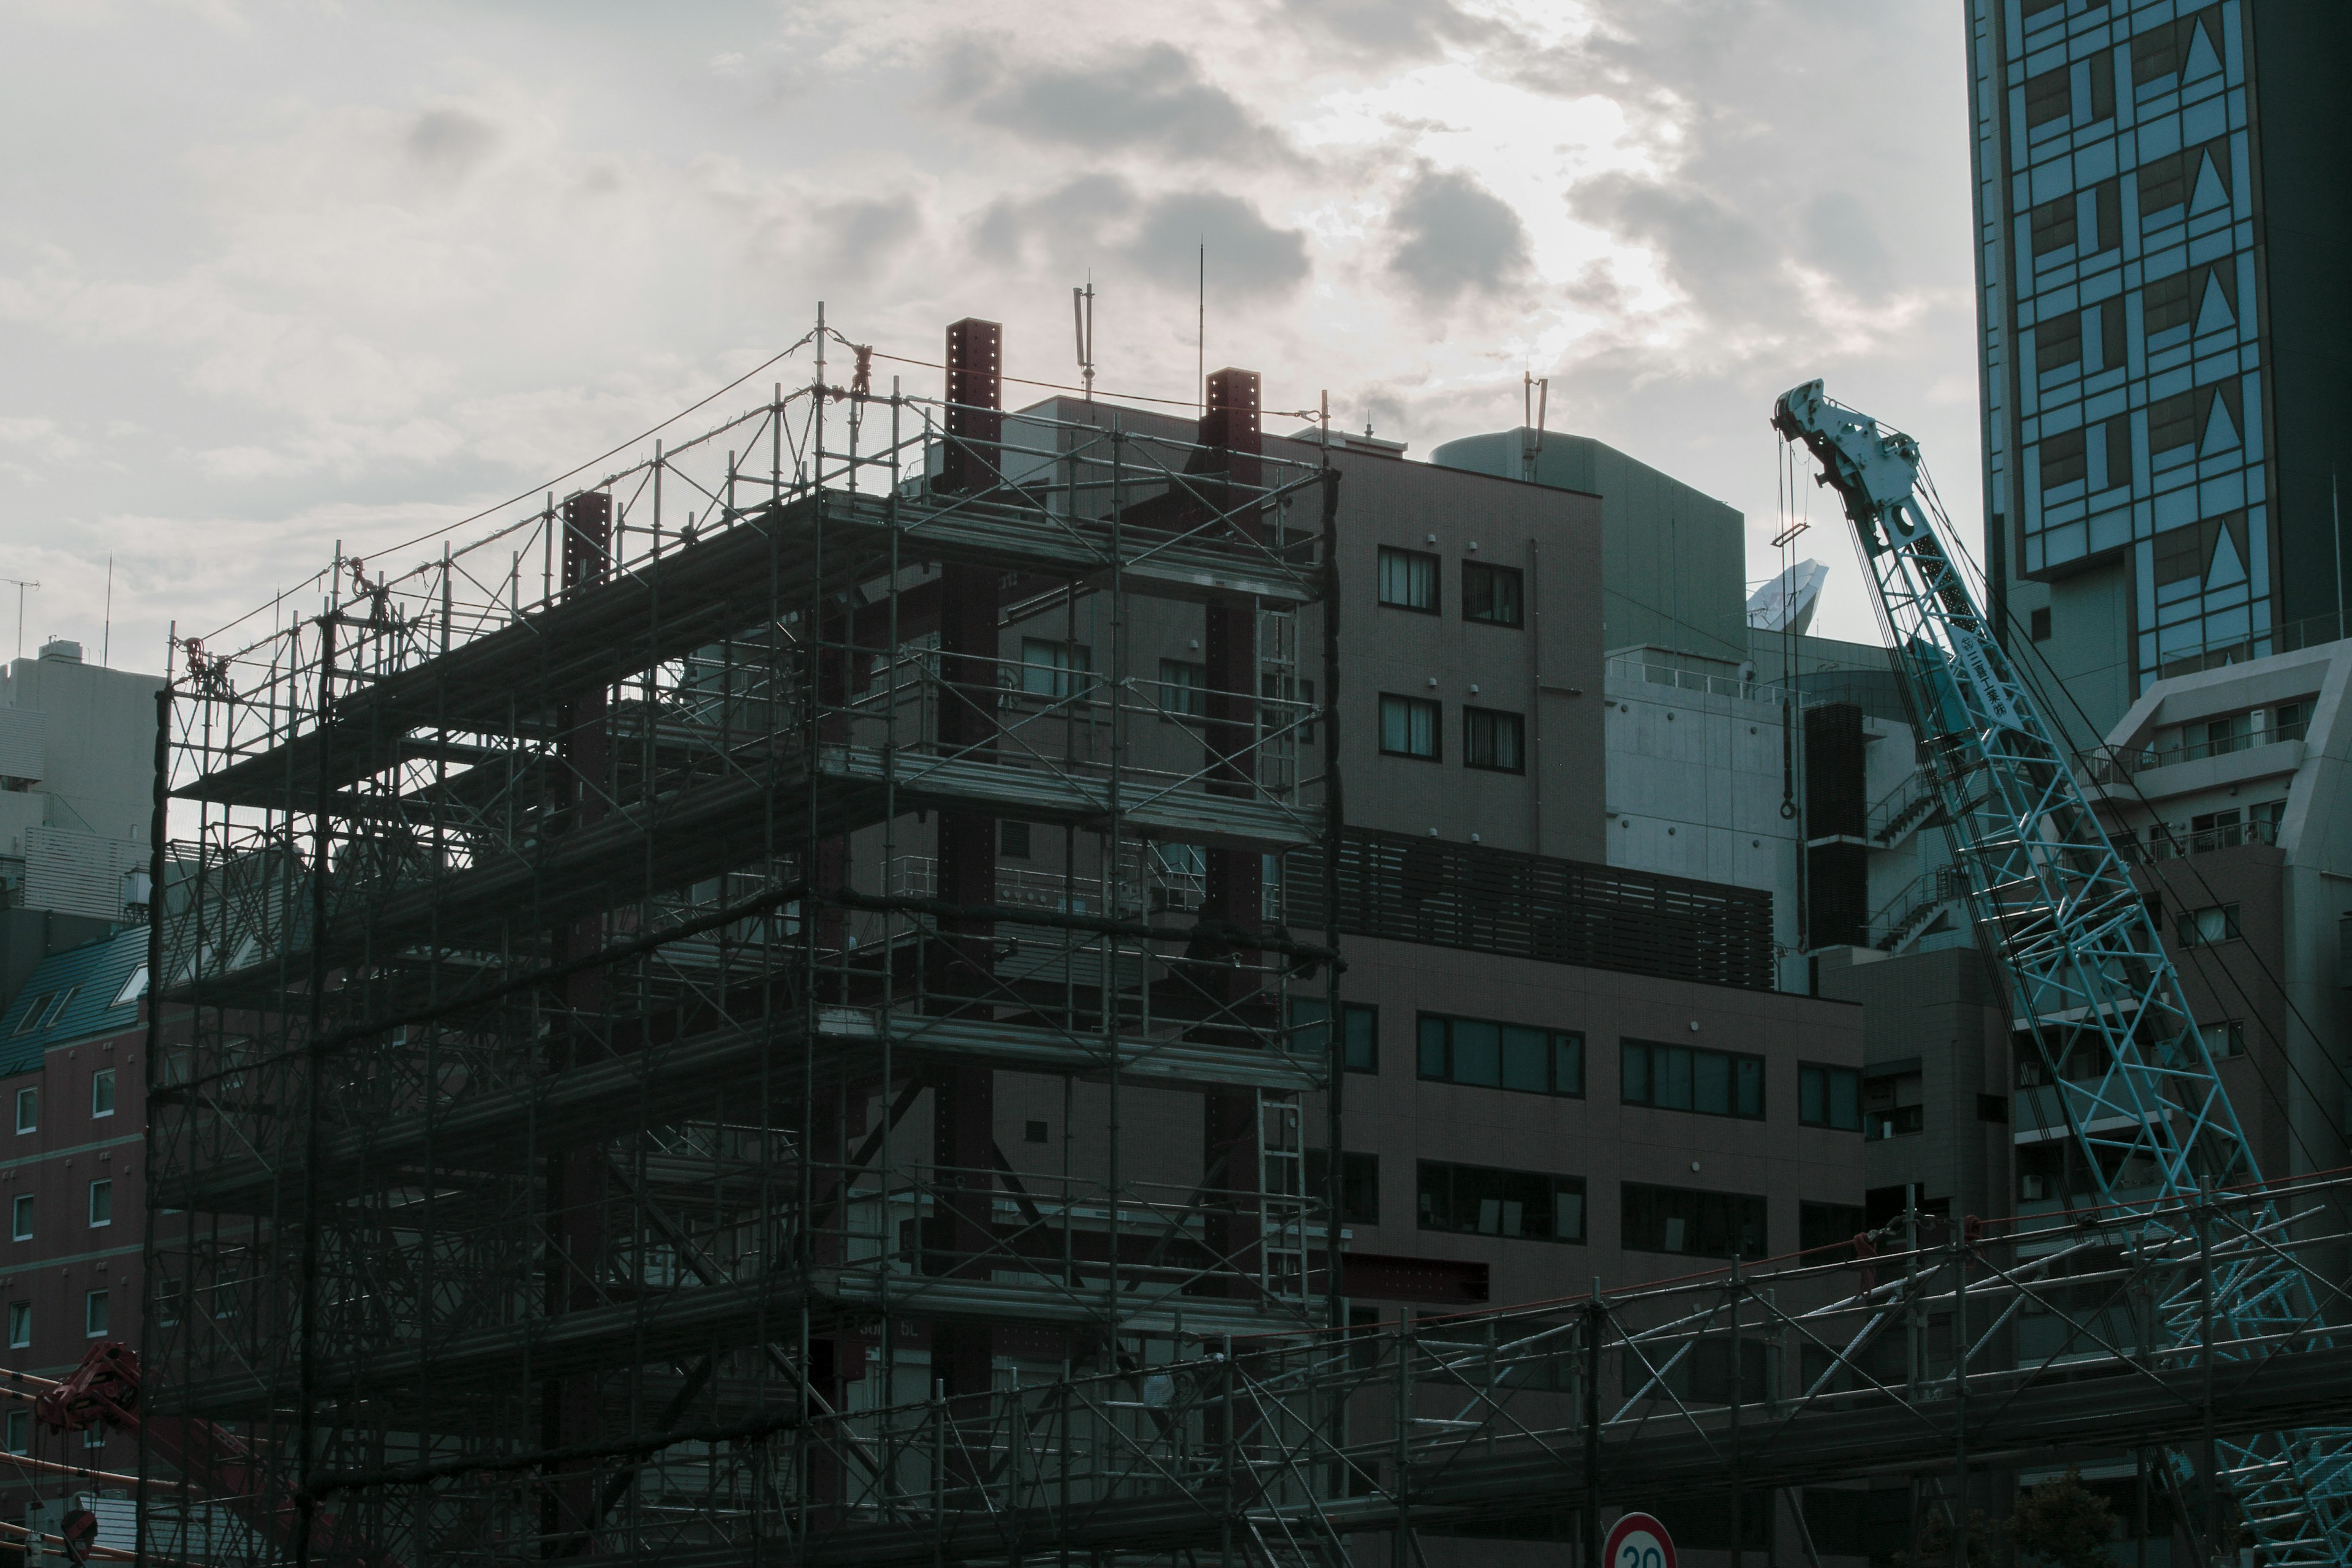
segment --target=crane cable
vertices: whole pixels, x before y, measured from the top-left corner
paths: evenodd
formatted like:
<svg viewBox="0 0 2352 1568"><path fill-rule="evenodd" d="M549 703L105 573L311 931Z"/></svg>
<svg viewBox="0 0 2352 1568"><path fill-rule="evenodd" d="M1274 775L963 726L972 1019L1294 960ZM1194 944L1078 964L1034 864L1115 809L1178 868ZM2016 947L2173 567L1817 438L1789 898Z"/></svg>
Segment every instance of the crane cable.
<svg viewBox="0 0 2352 1568"><path fill-rule="evenodd" d="M2282 1064L2315 1103L2319 1099L2315 1084L2306 1076L2287 1045L2262 1018L2252 995L2231 966L2222 963L2221 972L2230 982L2232 992L2278 1047ZM1988 579L1951 524L1923 459L1920 464L1922 488L1938 522L1958 557L1982 582ZM2265 982L2315 1043L2324 1039L2252 942L2245 948ZM2051 684L2055 685L2085 733L2099 733L2080 701L2038 647L2029 638L2026 646ZM2042 681L2018 660L2018 674L2046 710L2055 706ZM2285 1100L2258 1058L2250 1051L2244 1058L2265 1089L2284 1106ZM2287 1135L2316 1168L2322 1163L2290 1116L2286 1123ZM2208 897L2220 903L2220 896L2188 855L2178 858ZM2347 1093L2352 1093L2352 1075L2323 1048L2320 1053ZM2136 802L2154 818L2157 809L2140 789L2133 773L2123 774ZM2198 954L2199 975L2211 987L2211 972L2203 945L2188 950ZM2352 1133L2339 1126L2336 1130L2338 1141L2352 1153ZM2168 880L2162 873L2154 872L2151 861L2151 873L2161 888ZM2095 743L2105 750L2103 737Z"/></svg>

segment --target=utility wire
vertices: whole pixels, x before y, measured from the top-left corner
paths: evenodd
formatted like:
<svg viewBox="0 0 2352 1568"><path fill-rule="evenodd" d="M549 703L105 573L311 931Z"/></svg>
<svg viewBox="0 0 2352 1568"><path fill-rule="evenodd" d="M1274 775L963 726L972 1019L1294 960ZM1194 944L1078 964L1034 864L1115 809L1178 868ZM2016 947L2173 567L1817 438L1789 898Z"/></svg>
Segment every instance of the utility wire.
<svg viewBox="0 0 2352 1568"><path fill-rule="evenodd" d="M2282 980L2274 973L2254 943L2245 943L2245 950L2265 982L2313 1040L2321 1044L2321 1055L2347 1091L2352 1093L2352 1075L2325 1049L2324 1038L2305 1015ZM2280 1060L2301 1088L2317 1103L2316 1085L2305 1073L2288 1045L2263 1023L2253 999L2232 966L2224 962L2220 966L2236 997L2278 1048ZM2024 646L2088 734L2100 735L2076 695L2054 669L2038 646L2028 637ZM1956 552L1982 582L1984 574L1951 525L1930 479L1927 481L1927 495ZM2190 855L2177 858L2205 895L2217 904L2222 901ZM2045 709L2053 703L2043 680L2020 660L2019 672ZM2133 798L2154 819L2161 820L2132 773L2118 769ZM2264 1087L2284 1107L2286 1103L2259 1059L2250 1051L2244 1058ZM2199 974L2212 987L2210 960L2221 959L2201 943L2187 950L2196 956ZM2321 1163L2297 1130L2292 1114L2286 1122L2288 1136L2316 1166ZM2150 873L2162 888L2169 883L2169 877L2149 862ZM2352 1136L2338 1128L2337 1138L2352 1152ZM2103 735L2097 742L2100 752L2108 752Z"/></svg>
<svg viewBox="0 0 2352 1568"><path fill-rule="evenodd" d="M548 479L527 488L516 495L398 543L376 548L392 552L405 550L479 521L546 492L572 478L645 441L791 356L815 337L814 329L793 344L709 394L639 433ZM300 593L330 574L332 568L320 570L261 605L205 635L201 640L209 642L285 599L289 593Z"/></svg>

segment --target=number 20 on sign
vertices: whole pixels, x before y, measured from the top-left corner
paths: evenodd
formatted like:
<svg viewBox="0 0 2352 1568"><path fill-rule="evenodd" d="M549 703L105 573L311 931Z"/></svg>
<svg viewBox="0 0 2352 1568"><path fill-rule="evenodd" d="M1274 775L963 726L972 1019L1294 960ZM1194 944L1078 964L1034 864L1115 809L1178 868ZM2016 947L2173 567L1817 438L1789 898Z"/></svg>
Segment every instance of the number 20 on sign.
<svg viewBox="0 0 2352 1568"><path fill-rule="evenodd" d="M1654 1516L1640 1512L1628 1512L1618 1521L1609 1535L1602 1560L1607 1568L1676 1568L1675 1550L1666 1527Z"/></svg>

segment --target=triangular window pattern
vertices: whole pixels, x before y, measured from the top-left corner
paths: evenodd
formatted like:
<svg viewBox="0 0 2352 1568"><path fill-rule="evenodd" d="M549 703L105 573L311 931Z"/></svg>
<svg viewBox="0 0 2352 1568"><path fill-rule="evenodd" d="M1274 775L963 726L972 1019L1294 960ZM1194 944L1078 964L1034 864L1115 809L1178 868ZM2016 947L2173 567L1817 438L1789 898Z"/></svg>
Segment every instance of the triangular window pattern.
<svg viewBox="0 0 2352 1568"><path fill-rule="evenodd" d="M2236 318L2218 268L2207 268L2204 276L2202 294L2194 331L2196 337L2233 327L2236 323Z"/></svg>
<svg viewBox="0 0 2352 1568"><path fill-rule="evenodd" d="M2225 156L2227 153L2210 145L2198 153L2198 172L2189 210L2193 214L2226 207L2229 202L2228 184L2217 163L2217 155Z"/></svg>
<svg viewBox="0 0 2352 1568"><path fill-rule="evenodd" d="M2212 401L2200 450L2200 456L2208 456L2231 449L2239 445L2240 437L2226 400L2216 397Z"/></svg>
<svg viewBox="0 0 2352 1568"><path fill-rule="evenodd" d="M2202 432L2199 441L2199 456L2203 457L2237 448L2241 442L2243 415L2242 388L2235 380L2226 380L2196 391L2196 427Z"/></svg>
<svg viewBox="0 0 2352 1568"><path fill-rule="evenodd" d="M2211 18L2210 14L2191 19L2188 51L2180 74L2183 83L2221 70L2221 63L2212 40Z"/></svg>
<svg viewBox="0 0 2352 1568"><path fill-rule="evenodd" d="M2216 529L2217 538L2210 567L2205 584L2208 592L2247 581L2247 572L2234 535L2235 530L2231 525Z"/></svg>

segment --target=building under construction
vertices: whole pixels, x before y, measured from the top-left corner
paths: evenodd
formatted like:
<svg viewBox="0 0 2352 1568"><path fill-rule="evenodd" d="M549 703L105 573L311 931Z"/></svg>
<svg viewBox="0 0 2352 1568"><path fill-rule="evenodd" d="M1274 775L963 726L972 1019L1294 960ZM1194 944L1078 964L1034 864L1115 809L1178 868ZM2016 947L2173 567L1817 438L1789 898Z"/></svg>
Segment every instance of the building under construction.
<svg viewBox="0 0 2352 1568"><path fill-rule="evenodd" d="M1332 475L1261 455L1255 374L1221 373L1196 442L1002 412L998 327L970 320L950 329L945 400L874 392L862 353L850 386L814 383L398 579L340 554L326 609L234 656L191 648L171 727L172 826L193 851L157 923L158 970L187 1021L161 1043L149 1376L158 1413L197 1415L302 1518L284 1550L415 1562L509 1552L787 1539L840 1458L790 1441L818 1415L898 1394L985 1396L1003 1358L1052 1371L1145 1358L1148 1342L1295 1329L1317 1317L1297 1117L1324 1060L1293 1047L1285 998L1328 987L1327 954L1286 937L1277 867L1319 859L1331 779L1301 742L1297 612L1324 595ZM1129 623L1157 600L1199 605L1208 646L1202 690L1173 703L1126 666ZM1015 1167L997 1141L993 1085L1007 1068L1059 1081L1065 1110L1057 1145ZM1196 1144L1133 1121L1140 1087L1193 1100ZM1003 658L1001 627L1053 626L1059 658ZM547 1468L450 1484L436 1468L496 1456Z"/></svg>
<svg viewBox="0 0 2352 1568"><path fill-rule="evenodd" d="M1612 868L1603 810L1599 497L1396 460L1394 444L1263 433L1255 374L1218 372L1197 420L1064 397L1007 413L995 324L949 328L943 398L875 384L872 353L822 328L801 346L808 382L406 572L380 572L339 549L320 605L243 645L184 643L158 763L143 1472L229 1502L151 1488L149 1550L179 1560L434 1563L536 1557L821 1557L845 1522L991 1506L1013 1446L975 1440L1026 1387L1121 1387L1140 1431L1213 1353L1675 1270L1672 1257L1757 1258L1855 1226L1859 1137L1801 1113L1799 1075L1859 1068L1854 1010L1776 991L1769 891ZM1745 688L1747 747L1780 778L1790 708ZM1605 1083L1622 1047L1659 1087L1586 1099L1588 1034ZM1355 826L1341 826L1341 761L1372 779ZM1342 1131L1342 1077L1373 1131ZM1706 1113L1706 1176L1686 1143ZM1368 608L1343 628L1341 583Z"/></svg>

